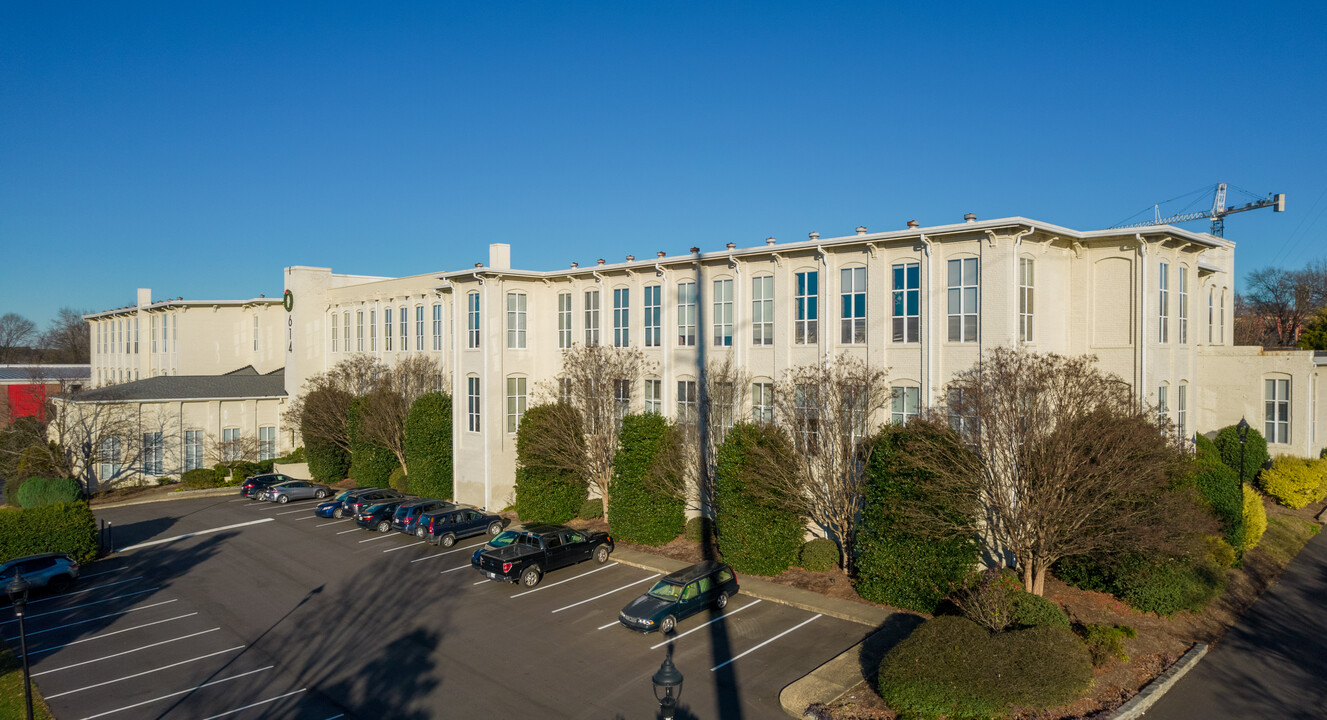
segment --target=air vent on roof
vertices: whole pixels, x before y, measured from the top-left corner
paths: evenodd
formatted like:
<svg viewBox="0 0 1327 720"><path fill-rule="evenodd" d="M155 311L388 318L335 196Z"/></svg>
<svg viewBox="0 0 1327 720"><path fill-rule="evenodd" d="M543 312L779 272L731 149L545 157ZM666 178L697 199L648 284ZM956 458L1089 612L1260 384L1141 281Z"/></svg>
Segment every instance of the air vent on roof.
<svg viewBox="0 0 1327 720"><path fill-rule="evenodd" d="M666 255L665 251L660 250L662 251L657 251L657 256L658 258L662 258L666 256Z"/></svg>
<svg viewBox="0 0 1327 720"><path fill-rule="evenodd" d="M571 268L577 268L578 266L578 262L571 262L570 265Z"/></svg>
<svg viewBox="0 0 1327 720"><path fill-rule="evenodd" d="M699 253L700 249L699 247L691 247L689 251L693 254Z"/></svg>
<svg viewBox="0 0 1327 720"><path fill-rule="evenodd" d="M863 235L867 234L867 228L864 226L858 226L856 229L856 235Z"/></svg>
<svg viewBox="0 0 1327 720"><path fill-rule="evenodd" d="M812 240L817 240L821 237L818 231L813 231L808 234L808 237Z"/></svg>
<svg viewBox="0 0 1327 720"><path fill-rule="evenodd" d="M736 248L736 244L734 242L730 242L726 244L726 248L729 250L733 250Z"/></svg>
<svg viewBox="0 0 1327 720"><path fill-rule="evenodd" d="M914 228L914 229L919 227L919 222L915 220L910 220L906 222L908 228Z"/></svg>
<svg viewBox="0 0 1327 720"><path fill-rule="evenodd" d="M773 246L772 245L776 244L776 238L772 237L767 237L765 241L767 245Z"/></svg>
<svg viewBox="0 0 1327 720"><path fill-rule="evenodd" d="M977 215L973 213L965 213L964 218L965 222L970 223L975 223L977 220Z"/></svg>
<svg viewBox="0 0 1327 720"><path fill-rule="evenodd" d="M633 255L627 255L626 257L626 261L629 262L634 262L635 260L635 256Z"/></svg>

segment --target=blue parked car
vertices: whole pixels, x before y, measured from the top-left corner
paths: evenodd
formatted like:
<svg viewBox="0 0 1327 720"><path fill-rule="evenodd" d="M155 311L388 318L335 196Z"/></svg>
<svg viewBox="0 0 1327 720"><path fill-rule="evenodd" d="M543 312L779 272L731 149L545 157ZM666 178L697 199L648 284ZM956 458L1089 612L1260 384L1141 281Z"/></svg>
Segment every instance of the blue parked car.
<svg viewBox="0 0 1327 720"><path fill-rule="evenodd" d="M424 538L424 529L420 524L420 519L427 513L437 512L455 507L454 503L443 500L430 498L426 499L414 500L399 505L392 518L392 528L406 534L412 534Z"/></svg>
<svg viewBox="0 0 1327 720"><path fill-rule="evenodd" d="M343 507L344 500L361 489L349 489L341 492L331 500L324 502L318 504L314 511L315 515L319 517L327 518L340 517L333 514L335 510Z"/></svg>

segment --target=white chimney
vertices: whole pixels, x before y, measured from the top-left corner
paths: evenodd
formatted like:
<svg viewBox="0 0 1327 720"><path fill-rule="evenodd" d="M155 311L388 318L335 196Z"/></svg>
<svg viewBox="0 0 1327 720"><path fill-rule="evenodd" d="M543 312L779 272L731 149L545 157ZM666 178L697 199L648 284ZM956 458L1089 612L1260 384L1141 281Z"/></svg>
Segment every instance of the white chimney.
<svg viewBox="0 0 1327 720"><path fill-rule="evenodd" d="M506 243L493 243L489 245L489 268L497 270L509 270L511 267L511 252L510 245Z"/></svg>
<svg viewBox="0 0 1327 720"><path fill-rule="evenodd" d="M142 307L151 305L151 290L148 288L137 288L137 306Z"/></svg>

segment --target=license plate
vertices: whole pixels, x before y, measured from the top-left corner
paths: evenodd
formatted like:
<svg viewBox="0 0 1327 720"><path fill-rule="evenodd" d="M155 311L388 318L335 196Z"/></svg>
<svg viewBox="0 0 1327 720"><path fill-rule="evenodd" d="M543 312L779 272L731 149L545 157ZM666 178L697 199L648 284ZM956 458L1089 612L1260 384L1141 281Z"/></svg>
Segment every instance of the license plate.
<svg viewBox="0 0 1327 720"><path fill-rule="evenodd" d="M491 572L484 573L492 580L496 581L502 579L498 574Z"/></svg>

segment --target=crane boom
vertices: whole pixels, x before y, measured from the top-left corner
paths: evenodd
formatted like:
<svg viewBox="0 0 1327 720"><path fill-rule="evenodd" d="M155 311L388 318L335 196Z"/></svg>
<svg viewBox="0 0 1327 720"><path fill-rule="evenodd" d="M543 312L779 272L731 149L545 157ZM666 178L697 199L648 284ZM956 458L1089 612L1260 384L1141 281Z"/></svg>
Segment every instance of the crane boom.
<svg viewBox="0 0 1327 720"><path fill-rule="evenodd" d="M1154 216L1153 220L1113 226L1113 229L1121 229L1180 223L1207 218L1211 219L1211 234L1222 238L1224 227L1224 218L1229 215L1271 206L1275 212L1283 212L1285 205L1285 193L1274 193L1260 199L1238 206L1229 208L1225 206L1227 183L1218 183L1215 188L1212 206L1209 210L1176 214L1166 217L1160 217L1159 206L1154 206Z"/></svg>

